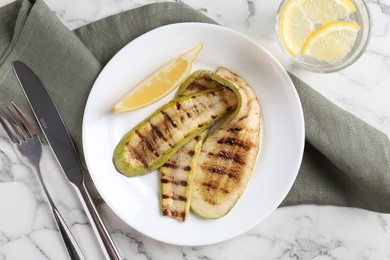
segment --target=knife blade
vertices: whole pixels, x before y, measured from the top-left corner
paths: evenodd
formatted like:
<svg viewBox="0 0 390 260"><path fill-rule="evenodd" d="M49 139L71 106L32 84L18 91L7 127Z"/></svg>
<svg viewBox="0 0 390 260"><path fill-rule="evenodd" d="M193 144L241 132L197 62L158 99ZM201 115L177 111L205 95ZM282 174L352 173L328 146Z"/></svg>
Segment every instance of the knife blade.
<svg viewBox="0 0 390 260"><path fill-rule="evenodd" d="M121 259L117 249L114 244L112 239L98 213L91 197L85 183L84 172L70 135L58 110L49 93L46 89L37 75L26 65L20 61L14 61L13 66L15 74L22 88L36 119L48 142L50 147L68 180L75 190L91 223L93 229L103 250L106 258L111 259Z"/></svg>

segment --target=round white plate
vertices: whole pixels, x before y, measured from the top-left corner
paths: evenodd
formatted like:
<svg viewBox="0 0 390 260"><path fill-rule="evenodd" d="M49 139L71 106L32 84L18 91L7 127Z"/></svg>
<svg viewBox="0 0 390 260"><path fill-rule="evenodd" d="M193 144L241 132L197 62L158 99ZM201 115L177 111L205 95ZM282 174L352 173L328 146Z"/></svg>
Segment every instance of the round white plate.
<svg viewBox="0 0 390 260"><path fill-rule="evenodd" d="M196 246L217 243L240 235L256 226L278 207L289 191L296 177L302 159L304 144L304 125L302 109L297 93L287 73L272 55L251 39L237 32L220 26L200 23L180 23L161 27L145 34L131 42L118 52L105 67L97 79L88 98L83 123L83 143L86 162L94 183L102 197L114 212L130 226L147 236L168 243L179 245ZM192 213L185 223L162 216L159 205L159 184L157 171L140 177L127 178L116 171L112 162L113 150L124 134L162 105L172 99L174 93L156 103L138 111L116 115L112 111L112 106L134 86L164 64L184 52L202 42L204 46L193 66L193 71L200 69L209 69L214 71L217 67L222 66L237 74L247 81L257 95L262 109L264 128L262 139L262 148L250 181L244 193L235 206L226 216L217 220L205 220Z"/></svg>

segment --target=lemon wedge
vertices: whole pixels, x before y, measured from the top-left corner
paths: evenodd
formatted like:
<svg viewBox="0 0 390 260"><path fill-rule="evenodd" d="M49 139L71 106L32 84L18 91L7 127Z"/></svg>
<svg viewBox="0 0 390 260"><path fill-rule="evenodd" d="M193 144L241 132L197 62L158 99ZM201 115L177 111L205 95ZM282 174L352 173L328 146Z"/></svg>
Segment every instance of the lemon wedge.
<svg viewBox="0 0 390 260"><path fill-rule="evenodd" d="M317 59L322 61L331 62L336 62L344 58L351 50L357 38L360 27L359 25L353 22L333 22L325 25L321 27L310 36L305 43L300 54L309 56Z"/></svg>
<svg viewBox="0 0 390 260"><path fill-rule="evenodd" d="M203 42L194 48L180 55L160 68L149 76L135 87L118 102L113 108L114 113L118 114L120 113L137 110L153 103L159 100L167 95L177 87L188 76L192 69L192 64L197 57L199 53L203 48Z"/></svg>
<svg viewBox="0 0 390 260"><path fill-rule="evenodd" d="M330 22L334 22L338 20L346 17L357 10L351 0L297 0L299 4L303 7L307 16L314 22L318 24L325 24Z"/></svg>
<svg viewBox="0 0 390 260"><path fill-rule="evenodd" d="M289 55L293 57L297 57L303 45L308 37L314 30L314 25L309 18L305 15L304 11L301 6L297 4L296 0L288 0L283 6L279 14L279 31L280 39L286 51Z"/></svg>

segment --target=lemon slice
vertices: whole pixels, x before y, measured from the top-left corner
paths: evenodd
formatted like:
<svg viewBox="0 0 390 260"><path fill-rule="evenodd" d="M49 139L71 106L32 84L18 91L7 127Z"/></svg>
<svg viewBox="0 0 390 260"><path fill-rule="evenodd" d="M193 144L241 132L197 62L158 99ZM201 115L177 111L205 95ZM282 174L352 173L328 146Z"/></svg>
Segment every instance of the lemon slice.
<svg viewBox="0 0 390 260"><path fill-rule="evenodd" d="M189 74L192 68L192 64L203 47L202 43L196 47L182 54L175 59L167 63L145 79L121 99L113 108L114 113L118 114L121 113L136 110L151 104L159 100L167 95L179 85Z"/></svg>
<svg viewBox="0 0 390 260"><path fill-rule="evenodd" d="M323 24L336 21L346 17L357 10L351 0L297 0L298 2L303 8L312 21L319 24Z"/></svg>
<svg viewBox="0 0 390 260"><path fill-rule="evenodd" d="M353 22L333 22L325 25L321 27L311 35L307 40L302 49L301 54L309 56L317 59L322 61L331 62L336 62L344 58L351 50L356 40L360 27L359 25Z"/></svg>
<svg viewBox="0 0 390 260"><path fill-rule="evenodd" d="M308 37L314 30L314 24L310 20L305 14L301 7L293 0L288 0L284 5L281 10L279 14L279 31L280 39L282 43L284 48L289 55L293 57L297 57L303 45Z"/></svg>

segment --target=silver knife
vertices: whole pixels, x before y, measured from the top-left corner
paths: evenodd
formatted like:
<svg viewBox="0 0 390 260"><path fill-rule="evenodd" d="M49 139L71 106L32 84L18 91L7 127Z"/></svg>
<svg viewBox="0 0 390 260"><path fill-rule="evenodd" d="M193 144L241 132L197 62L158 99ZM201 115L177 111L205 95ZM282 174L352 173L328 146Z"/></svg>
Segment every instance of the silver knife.
<svg viewBox="0 0 390 260"><path fill-rule="evenodd" d="M115 245L99 215L88 191L85 182L84 173L73 143L60 114L50 95L36 74L28 67L23 63L16 60L13 64L13 68L17 78L24 92L38 122L53 152L66 176L78 195L100 244L107 259L119 260L121 258Z"/></svg>

